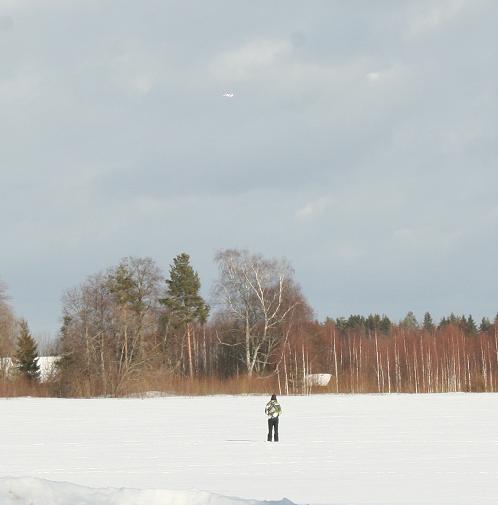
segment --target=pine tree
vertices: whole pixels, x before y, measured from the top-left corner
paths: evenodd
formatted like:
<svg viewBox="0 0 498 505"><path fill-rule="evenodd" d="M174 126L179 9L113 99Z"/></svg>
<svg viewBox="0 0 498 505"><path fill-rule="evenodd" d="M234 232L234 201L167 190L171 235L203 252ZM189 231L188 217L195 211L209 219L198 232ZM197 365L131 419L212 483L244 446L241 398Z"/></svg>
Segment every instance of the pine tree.
<svg viewBox="0 0 498 505"><path fill-rule="evenodd" d="M381 320L380 315L376 314L371 314L366 318L365 323L365 327L366 331L369 336L373 336L374 335L376 331L380 329L380 322Z"/></svg>
<svg viewBox="0 0 498 505"><path fill-rule="evenodd" d="M479 329L480 332L484 333L488 332L491 328L492 326L490 321L489 318L485 317L483 317L480 324Z"/></svg>
<svg viewBox="0 0 498 505"><path fill-rule="evenodd" d="M170 266L170 279L166 280L167 286L167 293L165 298L159 301L167 308L166 318L171 322L173 326L184 331L187 337L190 377L193 378L192 342L191 344L192 332L192 323L197 322L202 324L206 322L209 312L209 307L199 293L201 285L199 277L190 264L190 257L187 253L182 253L173 259L173 265Z"/></svg>
<svg viewBox="0 0 498 505"><path fill-rule="evenodd" d="M426 312L424 316L423 325L423 329L429 332L431 332L434 330L434 326L432 317L430 313L431 312Z"/></svg>
<svg viewBox="0 0 498 505"><path fill-rule="evenodd" d="M388 335L391 329L392 325L392 324L389 318L385 315L383 315L380 321L380 327L379 325L380 330L384 335Z"/></svg>
<svg viewBox="0 0 498 505"><path fill-rule="evenodd" d="M356 329L361 329L366 330L366 320L364 316L351 314L348 319L347 324L348 328L355 330Z"/></svg>
<svg viewBox="0 0 498 505"><path fill-rule="evenodd" d="M15 367L20 375L32 381L38 381L40 378L40 372L38 362L38 350L36 341L32 338L27 322L24 320L20 320L20 332L16 344L16 350L14 358Z"/></svg>
<svg viewBox="0 0 498 505"><path fill-rule="evenodd" d="M473 319L472 315L469 315L466 321L466 327L467 333L471 335L475 335L477 332L477 326L474 320ZM464 316L463 319L465 320Z"/></svg>
<svg viewBox="0 0 498 505"><path fill-rule="evenodd" d="M440 322L438 326L440 328L442 328L448 325L449 324L449 320L445 317L443 317Z"/></svg>
<svg viewBox="0 0 498 505"><path fill-rule="evenodd" d="M405 317L401 322L401 326L402 326L408 329L414 329L418 328L418 323L416 318L413 312L409 311Z"/></svg>
<svg viewBox="0 0 498 505"><path fill-rule="evenodd" d="M344 317L338 317L335 322L338 329L339 330L343 332L348 328L348 320Z"/></svg>

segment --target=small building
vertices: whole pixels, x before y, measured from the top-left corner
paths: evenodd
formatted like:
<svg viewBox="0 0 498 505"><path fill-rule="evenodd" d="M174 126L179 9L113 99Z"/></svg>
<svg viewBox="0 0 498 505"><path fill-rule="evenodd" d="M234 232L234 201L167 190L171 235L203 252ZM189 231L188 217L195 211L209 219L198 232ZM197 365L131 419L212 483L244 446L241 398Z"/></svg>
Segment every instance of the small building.
<svg viewBox="0 0 498 505"><path fill-rule="evenodd" d="M328 385L331 379L332 374L324 373L320 373L322 374L310 374L306 375L306 385L309 386L320 386L324 387Z"/></svg>
<svg viewBox="0 0 498 505"><path fill-rule="evenodd" d="M55 372L57 361L61 358L58 356L42 356L38 358L38 363L40 371L40 381L44 382L48 381ZM0 378L6 378L10 377L14 370L14 363L12 357L0 357Z"/></svg>

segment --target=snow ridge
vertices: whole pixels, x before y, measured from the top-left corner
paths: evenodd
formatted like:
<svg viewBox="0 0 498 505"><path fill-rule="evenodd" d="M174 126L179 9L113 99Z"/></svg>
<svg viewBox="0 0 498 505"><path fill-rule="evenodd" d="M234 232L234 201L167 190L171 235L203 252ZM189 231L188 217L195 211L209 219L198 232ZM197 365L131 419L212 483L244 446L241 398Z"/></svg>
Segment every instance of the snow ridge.
<svg viewBox="0 0 498 505"><path fill-rule="evenodd" d="M177 491L161 489L93 488L81 486L65 482L56 482L35 478L10 478L0 478L0 504L5 505L158 505L294 505L290 500L284 499L277 501L260 501L229 497L202 491Z"/></svg>

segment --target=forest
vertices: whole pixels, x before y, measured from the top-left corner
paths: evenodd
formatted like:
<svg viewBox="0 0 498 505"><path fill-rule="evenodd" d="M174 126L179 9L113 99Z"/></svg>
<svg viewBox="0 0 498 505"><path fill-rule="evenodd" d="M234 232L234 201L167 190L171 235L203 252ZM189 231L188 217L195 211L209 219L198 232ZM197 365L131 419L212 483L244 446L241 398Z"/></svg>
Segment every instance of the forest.
<svg viewBox="0 0 498 505"><path fill-rule="evenodd" d="M30 395L74 397L142 395L152 392L180 394L247 393L306 394L320 392L347 393L417 393L498 391L498 316L477 322L470 316L450 314L436 323L428 311L420 322L411 311L400 321L392 321L386 314L355 315L317 320L298 283L291 265L284 259L269 259L245 250L228 249L217 252L218 277L207 301L201 294L201 281L187 253L181 253L172 260L167 274L150 258L127 257L106 270L90 276L79 285L67 290L62 299L60 330L50 352L58 358L49 377L42 381L37 363L38 350L27 321L18 319L9 303L7 286L0 284L0 393L5 396ZM309 379L315 374L331 374L327 385L318 385Z"/></svg>

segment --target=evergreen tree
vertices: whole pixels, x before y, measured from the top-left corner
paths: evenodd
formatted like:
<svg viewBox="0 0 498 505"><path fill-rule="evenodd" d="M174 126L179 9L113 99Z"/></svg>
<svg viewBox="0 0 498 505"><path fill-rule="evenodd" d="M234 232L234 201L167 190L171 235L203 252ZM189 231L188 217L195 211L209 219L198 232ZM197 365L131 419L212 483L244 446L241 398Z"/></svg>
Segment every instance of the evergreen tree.
<svg viewBox="0 0 498 505"><path fill-rule="evenodd" d="M464 334L467 334L468 332L468 328L467 319L465 315L461 315L463 316L456 316L456 324L461 330Z"/></svg>
<svg viewBox="0 0 498 505"><path fill-rule="evenodd" d="M347 327L352 330L358 329L362 329L364 332L366 329L366 320L364 316L351 314L348 319L347 323Z"/></svg>
<svg viewBox="0 0 498 505"><path fill-rule="evenodd" d="M449 320L444 317L440 320L440 322L438 326L440 328L442 328L448 325L449 324Z"/></svg>
<svg viewBox="0 0 498 505"><path fill-rule="evenodd" d="M409 329L414 329L418 328L418 322L413 312L409 311L405 317L401 322L401 326L402 326Z"/></svg>
<svg viewBox="0 0 498 505"><path fill-rule="evenodd" d="M348 325L348 320L344 317L338 317L336 320L336 325L339 330L343 332L347 329Z"/></svg>
<svg viewBox="0 0 498 505"><path fill-rule="evenodd" d="M173 259L173 265L170 266L170 278L166 280L167 286L167 294L165 298L160 300L162 304L166 306L168 310L167 316L179 325L184 325L196 321L203 323L206 321L209 313L209 307L205 302L199 293L201 285L199 277L190 264L190 258L188 254L182 253Z"/></svg>
<svg viewBox="0 0 498 505"><path fill-rule="evenodd" d="M480 324L479 331L484 333L489 331L490 330L492 326L490 321L487 317L483 317Z"/></svg>
<svg viewBox="0 0 498 505"><path fill-rule="evenodd" d="M167 308L165 317L176 329L184 331L187 337L190 376L193 377L192 349L191 345L192 329L192 323L197 322L202 324L206 322L209 312L209 307L199 293L201 285L199 277L190 264L190 257L187 253L182 253L173 259L173 265L170 266L170 278L166 280L167 286L167 290L166 297L159 301Z"/></svg>
<svg viewBox="0 0 498 505"><path fill-rule="evenodd" d="M38 381L40 377L40 372L38 362L38 350L36 341L32 338L27 322L24 320L20 320L20 332L16 344L16 351L14 357L15 366L19 374L32 381Z"/></svg>
<svg viewBox="0 0 498 505"><path fill-rule="evenodd" d="M370 337L374 335L376 331L380 329L380 323L381 319L379 315L377 314L371 314L366 318L365 322L365 326L366 330Z"/></svg>
<svg viewBox="0 0 498 505"><path fill-rule="evenodd" d="M380 330L384 335L388 335L391 329L392 325L392 324L389 318L385 315L383 315L380 321Z"/></svg>
<svg viewBox="0 0 498 505"><path fill-rule="evenodd" d="M434 330L434 326L432 317L429 311L424 314L423 327L423 329L429 332L431 332Z"/></svg>
<svg viewBox="0 0 498 505"><path fill-rule="evenodd" d="M467 333L471 335L475 335L477 332L477 326L473 318L470 314L466 321L466 329ZM465 320L465 317L463 317L463 320Z"/></svg>

